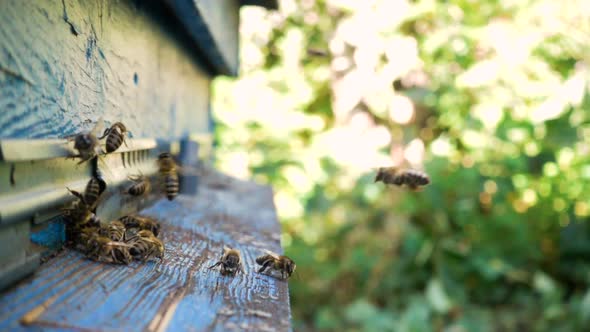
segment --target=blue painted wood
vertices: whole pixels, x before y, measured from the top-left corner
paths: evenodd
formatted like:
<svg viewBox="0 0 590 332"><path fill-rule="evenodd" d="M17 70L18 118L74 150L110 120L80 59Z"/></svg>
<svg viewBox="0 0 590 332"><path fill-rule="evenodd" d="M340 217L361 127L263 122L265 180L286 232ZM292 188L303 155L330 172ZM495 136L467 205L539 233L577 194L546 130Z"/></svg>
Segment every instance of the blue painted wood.
<svg viewBox="0 0 590 332"><path fill-rule="evenodd" d="M61 217L52 219L48 222L31 229L30 239L32 243L51 249L58 249L64 244L65 240L65 227L63 221Z"/></svg>
<svg viewBox="0 0 590 332"><path fill-rule="evenodd" d="M255 257L266 249L281 253L280 230L274 207L271 188L229 178L209 171L202 176L198 195L194 197L180 195L174 202L163 200L143 212L162 221L161 236L165 243L166 251L163 262L134 263L129 266L106 265L87 260L78 253L67 250L42 265L34 277L24 281L0 296L0 331L56 330L91 331L104 330L139 331L224 331L241 330L264 331L290 331L290 317L288 283L256 272ZM219 257L224 244L240 249L245 263L246 273L231 277L221 276L218 271L208 269ZM25 317L30 317L30 325L24 326L18 321Z"/></svg>
<svg viewBox="0 0 590 332"><path fill-rule="evenodd" d="M8 0L0 2L0 138L56 138L90 129L98 118L103 117L108 125L119 120L126 124L133 137L149 137L176 139L191 133L204 133L208 131L208 109L211 72L193 39L179 23L166 5L160 1L129 1L107 0L99 1L63 0L31 1Z"/></svg>

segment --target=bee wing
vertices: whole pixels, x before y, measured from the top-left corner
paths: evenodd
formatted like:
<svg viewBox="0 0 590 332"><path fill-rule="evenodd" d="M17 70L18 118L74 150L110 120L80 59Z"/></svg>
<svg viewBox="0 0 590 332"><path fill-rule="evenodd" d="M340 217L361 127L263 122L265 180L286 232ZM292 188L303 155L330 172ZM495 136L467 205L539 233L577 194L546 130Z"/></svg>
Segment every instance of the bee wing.
<svg viewBox="0 0 590 332"><path fill-rule="evenodd" d="M199 167L191 166L180 166L178 163L176 166L176 170L179 175L190 176L202 176L204 172Z"/></svg>
<svg viewBox="0 0 590 332"><path fill-rule="evenodd" d="M266 249L264 249L265 254L267 254L271 256L276 259L280 259L279 258L280 255L276 253Z"/></svg>
<svg viewBox="0 0 590 332"><path fill-rule="evenodd" d="M105 126L104 122L104 118L101 116L96 122L94 126L90 131L90 133L98 137L98 136L101 132L101 131Z"/></svg>
<svg viewBox="0 0 590 332"><path fill-rule="evenodd" d="M109 245L121 247L131 247L131 245L123 242L117 241L111 241L106 244Z"/></svg>

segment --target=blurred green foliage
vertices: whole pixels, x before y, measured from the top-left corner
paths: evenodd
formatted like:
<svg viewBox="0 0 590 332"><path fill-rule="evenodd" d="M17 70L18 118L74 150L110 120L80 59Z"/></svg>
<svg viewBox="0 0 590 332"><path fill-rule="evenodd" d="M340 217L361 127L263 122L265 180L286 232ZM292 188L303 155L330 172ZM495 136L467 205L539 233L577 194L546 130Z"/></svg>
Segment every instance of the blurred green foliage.
<svg viewBox="0 0 590 332"><path fill-rule="evenodd" d="M590 182L590 3L584 0L527 0L493 1L476 0L284 1L279 12L267 12L257 7L242 10L242 73L239 79L220 78L215 84L214 109L217 122L217 166L229 173L271 184L283 228L282 242L288 255L298 263L297 276L289 280L295 331L584 331L590 324ZM433 183L422 192L410 192L373 183L374 168L399 163L426 169Z"/></svg>

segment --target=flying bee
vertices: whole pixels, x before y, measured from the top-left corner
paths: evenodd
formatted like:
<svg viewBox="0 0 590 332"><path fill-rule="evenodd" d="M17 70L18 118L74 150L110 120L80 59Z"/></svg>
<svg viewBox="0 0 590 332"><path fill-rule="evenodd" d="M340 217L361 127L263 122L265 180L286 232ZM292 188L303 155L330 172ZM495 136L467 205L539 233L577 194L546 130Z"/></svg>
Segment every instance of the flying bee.
<svg viewBox="0 0 590 332"><path fill-rule="evenodd" d="M96 177L92 177L87 184L84 193L82 194L74 190L66 188L69 192L78 198L91 210L92 210L98 201L100 196L104 190L104 182L101 183Z"/></svg>
<svg viewBox="0 0 590 332"><path fill-rule="evenodd" d="M391 184L399 186L407 185L411 190L416 190L420 187L428 185L430 182L429 176L425 173L417 170L411 169L402 169L395 167L382 167L379 168L376 176L374 182L381 181L386 184Z"/></svg>
<svg viewBox="0 0 590 332"><path fill-rule="evenodd" d="M233 276L239 271L244 272L241 260L241 255L239 250L231 248L224 246L222 255L219 261L218 261L213 265L208 268L212 269L220 265L220 271L222 275L229 275Z"/></svg>
<svg viewBox="0 0 590 332"><path fill-rule="evenodd" d="M152 232L156 238L159 234L160 228L160 223L156 220L152 218L143 216L132 215L122 216L119 220L124 224L126 229L130 230L137 229L137 231L142 230L148 230Z"/></svg>
<svg viewBox="0 0 590 332"><path fill-rule="evenodd" d="M179 189L178 166L170 153L165 152L160 154L157 161L161 178L163 182L163 190L168 200L172 201L178 194Z"/></svg>
<svg viewBox="0 0 590 332"><path fill-rule="evenodd" d="M101 262L117 264L128 264L133 260L129 250L130 246L125 243L111 240L110 238L94 234L88 241L87 256L92 259Z"/></svg>
<svg viewBox="0 0 590 332"><path fill-rule="evenodd" d="M177 165L171 154L167 152L164 152L159 155L157 161L160 173L166 173L174 171L176 171L178 166Z"/></svg>
<svg viewBox="0 0 590 332"><path fill-rule="evenodd" d="M135 196L147 195L151 190L151 184L149 178L146 177L142 175L139 175L135 176L130 176L129 179L134 182L126 191L126 193L130 195Z"/></svg>
<svg viewBox="0 0 590 332"><path fill-rule="evenodd" d="M70 156L69 158L78 158L82 159L77 163L80 164L94 158L100 154L104 152L101 147L97 135L98 130L103 122L101 118L89 132L85 132L70 136L65 138L69 141L74 141L74 148L78 151L77 155Z"/></svg>
<svg viewBox="0 0 590 332"><path fill-rule="evenodd" d="M113 241L122 242L125 238L125 233L126 229L124 224L119 221L112 221L107 225L100 227L99 231L99 235L109 238Z"/></svg>
<svg viewBox="0 0 590 332"><path fill-rule="evenodd" d="M110 127L106 129L103 134L99 139L104 139L102 138L107 137L106 142L106 152L111 153L115 151L124 143L126 144L125 140L126 136L127 130L124 124L120 122L116 122Z"/></svg>
<svg viewBox="0 0 590 332"><path fill-rule="evenodd" d="M262 267L257 271L260 273L272 271L276 271L281 273L282 279L286 279L290 277L295 270L296 269L296 265L294 261L288 257L283 255L278 255L267 250L265 254L256 258L256 263Z"/></svg>
<svg viewBox="0 0 590 332"><path fill-rule="evenodd" d="M153 258L158 258L161 260L163 257L165 249L163 242L156 237L151 231L147 230L141 230L131 238L126 241L130 245L129 251L132 256L136 259L143 261L149 260Z"/></svg>

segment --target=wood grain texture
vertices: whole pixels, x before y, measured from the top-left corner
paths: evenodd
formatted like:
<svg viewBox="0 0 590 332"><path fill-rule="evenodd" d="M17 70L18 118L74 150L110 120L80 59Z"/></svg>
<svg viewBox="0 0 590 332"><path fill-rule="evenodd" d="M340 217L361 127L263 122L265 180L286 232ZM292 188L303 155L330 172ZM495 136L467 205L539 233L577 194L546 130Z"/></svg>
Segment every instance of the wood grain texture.
<svg viewBox="0 0 590 332"><path fill-rule="evenodd" d="M102 116L108 125L120 120L125 124L133 137L149 137L175 139L191 133L200 133L209 131L209 86L212 72L204 63L193 39L180 25L170 10L160 1L125 1L109 0L99 1L65 0L29 1L7 0L0 2L0 138L56 138L91 129L95 121Z"/></svg>
<svg viewBox="0 0 590 332"><path fill-rule="evenodd" d="M131 331L291 331L288 286L287 282L256 273L255 257L265 249L280 253L280 230L270 188L240 181L209 172L202 175L198 196L180 196L173 202L162 200L143 212L162 221L161 237L165 241L166 251L163 262L140 264L135 262L129 266L106 265L86 260L77 252L66 250L44 264L33 278L24 281L0 296L0 330L18 331L43 329L48 330L95 331L108 330ZM221 276L219 271L207 269L217 261L224 245L241 249L247 274L239 274L234 277ZM23 317L29 326L21 325Z"/></svg>

